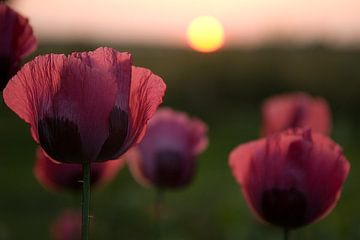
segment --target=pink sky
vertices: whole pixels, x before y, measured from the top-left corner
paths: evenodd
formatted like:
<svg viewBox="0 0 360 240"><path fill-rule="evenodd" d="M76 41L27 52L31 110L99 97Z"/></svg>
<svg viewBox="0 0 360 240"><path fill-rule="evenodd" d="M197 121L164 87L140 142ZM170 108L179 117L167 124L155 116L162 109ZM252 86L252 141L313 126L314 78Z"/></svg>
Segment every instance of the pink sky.
<svg viewBox="0 0 360 240"><path fill-rule="evenodd" d="M200 15L211 15L217 17L225 27L226 46L237 45L255 45L265 40L273 38L285 38L295 41L305 42L323 38L335 44L343 44L360 42L360 0L14 0L12 6L23 14L29 17L37 35L44 39L88 39L96 41L109 41L131 43L162 44L178 46L186 46L185 36L186 28L191 20Z"/></svg>

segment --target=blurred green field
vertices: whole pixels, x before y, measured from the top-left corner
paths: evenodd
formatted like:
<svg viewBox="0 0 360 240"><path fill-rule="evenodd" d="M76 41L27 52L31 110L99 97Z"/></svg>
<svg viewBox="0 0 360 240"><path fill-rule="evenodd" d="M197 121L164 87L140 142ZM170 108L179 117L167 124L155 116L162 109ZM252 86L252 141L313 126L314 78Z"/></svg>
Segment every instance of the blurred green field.
<svg viewBox="0 0 360 240"><path fill-rule="evenodd" d="M245 239L281 239L281 231L275 228L259 224L250 213L227 165L227 157L230 150L240 143L259 137L261 101L272 94L290 91L304 91L325 97L332 107L334 124L332 137L343 147L352 167L339 204L329 216L322 221L292 233L291 239L360 239L360 187L358 183L360 178L359 147L360 132L359 127L360 115L358 109L360 105L360 49L331 49L320 46L297 47L275 46L249 50L228 49L212 54L200 54L188 50L114 46L119 50L132 52L134 65L147 67L164 79L168 87L164 105L188 112L199 117L208 123L210 144L206 152L199 158L197 175L192 185L185 189L166 193L163 220L158 224L154 221L151 211L155 198L155 190L145 189L134 181L126 167L120 171L116 180L104 189L93 193L92 199L93 221L93 239L156 239L177 240L224 239L228 240ZM80 197L46 192L36 181L32 173L35 150L35 145L30 136L28 126L0 102L0 157L1 161L0 172L0 240L49 239L49 227L54 218L63 208L80 206ZM36 54L54 52L58 53L93 49L97 46L78 44L61 45L40 43L40 48Z"/></svg>

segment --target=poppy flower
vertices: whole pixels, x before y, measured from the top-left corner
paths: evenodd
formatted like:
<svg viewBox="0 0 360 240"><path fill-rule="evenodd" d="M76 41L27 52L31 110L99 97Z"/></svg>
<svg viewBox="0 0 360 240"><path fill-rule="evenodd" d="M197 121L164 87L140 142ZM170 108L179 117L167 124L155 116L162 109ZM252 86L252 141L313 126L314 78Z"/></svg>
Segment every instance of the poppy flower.
<svg viewBox="0 0 360 240"><path fill-rule="evenodd" d="M229 165L236 180L241 186L244 197L252 211L261 219L269 223L288 229L297 228L309 224L326 216L335 206L340 196L342 186L348 174L350 167L349 163L344 156L340 147L328 137L308 130L296 129L290 129L281 133L275 134L267 138L240 145L231 152L229 159Z"/></svg>
<svg viewBox="0 0 360 240"><path fill-rule="evenodd" d="M54 240L81 240L81 212L73 209L67 209L63 211L59 214L59 215L55 220L51 227L50 231L51 239Z"/></svg>
<svg viewBox="0 0 360 240"><path fill-rule="evenodd" d="M5 102L17 115L30 124L32 136L42 147L50 158L60 162L71 163L100 162L112 159L116 159L123 154L132 146L141 140L144 134L147 122L155 112L163 97L166 87L161 78L155 75L148 69L132 66L130 53L122 53L110 48L99 48L94 51L88 52L73 53L67 56L60 54L50 54L38 57L26 64L9 82L3 93Z"/></svg>
<svg viewBox="0 0 360 240"><path fill-rule="evenodd" d="M15 75L19 68L21 59L32 53L36 49L37 45L35 37L34 37L32 28L29 24L28 19L22 16L18 13L3 3L0 2L0 71L0 92L4 89L8 81Z"/></svg>
<svg viewBox="0 0 360 240"><path fill-rule="evenodd" d="M206 136L207 128L203 122L195 118L189 118L185 113L173 111L169 108L163 108L156 113L154 117L150 120L147 132L142 142L132 151L128 155L129 165L134 177L141 183L145 185L152 185L158 188L174 188L187 185L193 179L196 163L196 157L206 148L208 141Z"/></svg>
<svg viewBox="0 0 360 240"><path fill-rule="evenodd" d="M306 128L310 128L315 131L328 135L330 133L331 123L331 111L325 99L318 97L312 97L304 93L293 93L291 94L287 94L271 97L265 101L262 107L262 115L263 123L262 134L266 136L278 132L291 128L299 127Z"/></svg>
<svg viewBox="0 0 360 240"><path fill-rule="evenodd" d="M34 168L34 174L39 183L49 190L54 191L81 191L83 185L82 182L82 165L80 164L59 163L52 160L46 155L41 147L38 147L36 154L36 162ZM90 184L94 187L100 187L105 185L114 179L119 170L123 165L124 161L120 159L115 161L110 161L98 163L91 163L91 175Z"/></svg>

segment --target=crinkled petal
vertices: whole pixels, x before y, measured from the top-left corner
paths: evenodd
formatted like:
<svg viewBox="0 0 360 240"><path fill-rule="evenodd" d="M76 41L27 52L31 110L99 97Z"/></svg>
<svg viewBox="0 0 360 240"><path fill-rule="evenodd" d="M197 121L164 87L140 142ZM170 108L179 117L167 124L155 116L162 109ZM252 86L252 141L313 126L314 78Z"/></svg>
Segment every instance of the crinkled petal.
<svg viewBox="0 0 360 240"><path fill-rule="evenodd" d="M77 159L79 155L83 155L82 161L86 160L93 161L97 156L103 144L109 133L109 115L114 105L117 90L115 78L100 68L91 68L86 60L71 55L67 57L63 55L51 54L38 57L24 66L19 72L9 83L4 92L4 97L6 104L22 118L31 125L34 139L39 142L39 129L41 133L51 137L54 133L48 131L54 131L59 139L55 142L53 148L60 146L67 141L72 141L72 135L77 142L81 141L81 154L74 155ZM70 130L66 133L58 130L59 126L66 126ZM75 159L57 159L52 154L52 157L59 161L71 162ZM41 129L38 126L40 121L42 121ZM102 55L101 51L96 54ZM51 155L48 148L47 153Z"/></svg>
<svg viewBox="0 0 360 240"><path fill-rule="evenodd" d="M73 53L72 56L80 59L83 63L88 65L91 68L95 68L104 73L110 74L117 84L118 91L117 92L115 105L124 111L128 112L129 105L129 101L131 81L131 72L132 64L131 55L126 52L119 52L114 49L106 47L101 47L92 52L88 52Z"/></svg>
<svg viewBox="0 0 360 240"><path fill-rule="evenodd" d="M97 157L96 161L103 161L115 158L122 154L116 154L123 148L129 132L129 102L131 82L131 55L127 53L122 53L110 48L101 48L100 50L104 52L106 57L105 59L98 59L95 53L91 58L90 64L95 65L99 68L101 68L110 73L111 76L115 79L117 86L117 90L115 103L110 113L109 120L109 127L108 125L109 132L108 136L103 145Z"/></svg>
<svg viewBox="0 0 360 240"><path fill-rule="evenodd" d="M117 79L115 75L109 73L109 69L104 68L107 63L108 65L109 53L104 47L91 52L79 53L74 53L68 57L67 66L63 71L62 76L62 87L54 100L56 103L61 115L66 114L66 118L70 119L78 124L81 138L84 147L84 151L91 161L95 161L100 151L103 144L109 135L109 117L115 103L117 91ZM97 63L103 61L105 65L101 66Z"/></svg>
<svg viewBox="0 0 360 240"><path fill-rule="evenodd" d="M132 69L131 86L129 104L129 111L125 112L118 108L114 109L113 113L114 115L113 119L118 120L113 125L114 132L118 134L113 134L114 140L110 134L108 147L105 142L105 147L112 148L111 146L120 146L113 149L109 155L108 160L111 155L113 159L123 154L132 146L137 143L143 138L148 120L151 118L161 103L166 89L166 85L161 78L157 76L147 69L133 66ZM124 132L122 128L120 128L126 124L127 128L126 135L124 138ZM116 145L116 140L119 143Z"/></svg>
<svg viewBox="0 0 360 240"><path fill-rule="evenodd" d="M153 116L156 111L158 107L162 102L164 94L165 94L166 86L162 79L147 69L133 66L132 69L132 78L130 98L130 128L129 141L138 142L142 139L148 120Z"/></svg>
<svg viewBox="0 0 360 240"><path fill-rule="evenodd" d="M61 73L64 63L66 57L63 55L52 55L39 56L24 66L9 82L3 93L4 100L8 107L14 111L17 115L25 121L30 124L33 138L38 142L39 141L37 127L39 120L44 117L44 114L52 109L52 99L53 97L60 87Z"/></svg>

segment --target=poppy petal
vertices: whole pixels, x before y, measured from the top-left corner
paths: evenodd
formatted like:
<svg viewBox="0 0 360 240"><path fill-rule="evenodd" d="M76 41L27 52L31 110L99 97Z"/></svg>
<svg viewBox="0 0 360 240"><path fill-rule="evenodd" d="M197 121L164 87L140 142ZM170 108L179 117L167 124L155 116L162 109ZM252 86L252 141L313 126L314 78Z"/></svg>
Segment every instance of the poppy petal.
<svg viewBox="0 0 360 240"><path fill-rule="evenodd" d="M277 132L280 132L289 128L294 128L299 127L306 128L310 128L314 131L326 134L330 134L331 122L331 110L325 99L318 97L312 97L304 93L291 93L272 97L265 101L262 107L263 124L262 131L262 135L270 135Z"/></svg>
<svg viewBox="0 0 360 240"><path fill-rule="evenodd" d="M245 199L256 216L275 225L288 228L297 228L318 220L326 216L334 207L339 198L342 186L348 174L350 167L339 146L328 137L305 129L290 129L285 131L257 141L241 145L231 152L229 159L229 163L235 178L241 186Z"/></svg>
<svg viewBox="0 0 360 240"><path fill-rule="evenodd" d="M28 19L22 16L11 8L4 4L0 3L0 72L0 87L2 91L9 79L15 74L18 69L20 64L20 60L25 57L31 53L35 50L37 46L37 42L33 34L33 31L29 23Z"/></svg>
<svg viewBox="0 0 360 240"><path fill-rule="evenodd" d="M82 149L77 149L83 153L86 158L91 160L95 159L99 152L102 144L108 136L108 120L109 114L114 105L116 93L116 81L109 75L103 74L102 70L95 68L90 68L87 64L83 64L81 60L72 56L67 57L63 55L53 54L38 57L24 66L14 78L9 83L4 92L5 103L22 118L31 125L32 134L35 140L39 143L39 136L38 127L40 122L44 119L51 119L52 122L58 122L63 121L70 122L75 128L74 136L78 134L81 136L81 143ZM61 135L63 139L58 139L56 143L67 141L66 136ZM56 132L50 132L52 135ZM56 159L56 156L51 156Z"/></svg>
<svg viewBox="0 0 360 240"><path fill-rule="evenodd" d="M166 89L166 86L161 78L157 76L147 69L133 66L132 69L130 98L129 101L128 132L122 148L113 154L112 158L115 158L125 153L132 145L141 141L145 132L147 123L162 102L162 99ZM122 141L122 132L118 130L118 137L114 138L118 141ZM119 143L114 142L113 145L118 145Z"/></svg>
<svg viewBox="0 0 360 240"><path fill-rule="evenodd" d="M82 187L82 164L73 164L56 162L48 156L46 154L39 146L36 153L36 162L34 168L34 175L41 185L48 190L57 192L62 191L81 191ZM124 164L124 160L120 159L118 160L109 161L101 163L91 163L91 188L94 189L104 186L113 180L119 170Z"/></svg>
<svg viewBox="0 0 360 240"><path fill-rule="evenodd" d="M186 113L173 111L169 108L161 108L149 122L147 131L144 138L140 144L128 156L132 172L136 180L145 185L150 184L159 188L175 188L187 185L193 178L196 168L196 158L199 153L205 149L207 142L206 131L207 127L200 119L189 118Z"/></svg>

